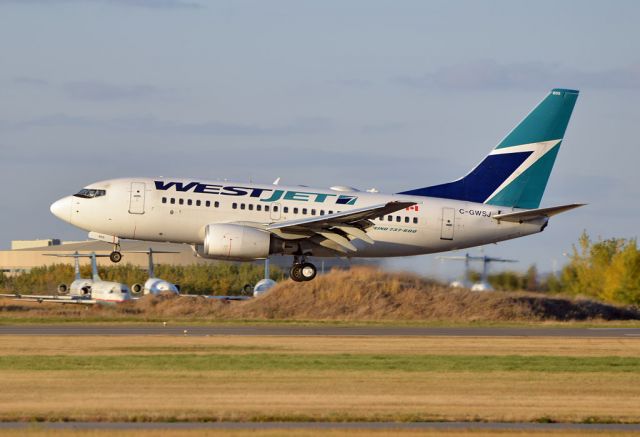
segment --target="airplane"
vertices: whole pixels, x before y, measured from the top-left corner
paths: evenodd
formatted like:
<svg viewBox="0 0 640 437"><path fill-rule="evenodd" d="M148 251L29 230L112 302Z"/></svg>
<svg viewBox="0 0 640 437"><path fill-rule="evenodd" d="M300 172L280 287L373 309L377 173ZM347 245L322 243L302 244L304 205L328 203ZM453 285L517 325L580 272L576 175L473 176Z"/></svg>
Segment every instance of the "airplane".
<svg viewBox="0 0 640 437"><path fill-rule="evenodd" d="M270 277L270 261L267 256L264 263L264 278L259 281L256 284L253 289L253 296L256 297L260 296L264 294L276 285L276 281L272 280Z"/></svg>
<svg viewBox="0 0 640 437"><path fill-rule="evenodd" d="M137 177L114 179L93 183L53 203L50 208L54 216L90 233L88 237L113 244L110 261L120 262L120 239L188 243L198 257L225 260L248 261L266 258L273 254L293 255L290 278L296 281L311 281L318 271L309 257L391 257L427 254L478 246L535 234L544 231L552 216L585 205L573 204L540 208L540 203L579 93L569 89L553 89L482 161L465 176L451 182L388 194L339 186L327 189L302 186L267 185L195 179Z"/></svg>
<svg viewBox="0 0 640 437"><path fill-rule="evenodd" d="M80 297L89 296L91 292L91 287L93 283L93 279L81 278L79 258L82 256L76 251L73 255L63 254L45 254L45 256L74 256L74 271L75 277L71 284L68 285L63 283L59 284L57 288L59 294L64 295L68 293L72 296ZM104 255L95 255L98 256L106 256Z"/></svg>
<svg viewBox="0 0 640 437"><path fill-rule="evenodd" d="M96 304L117 303L132 300L132 296L128 286L117 282L102 280L98 274L96 258L102 255L97 255L93 252L89 254L80 254L76 252L73 254L50 254L47 256L70 257L75 257L75 270L76 278L69 288L71 292L69 296L49 295L22 295L18 293L14 294L2 294L1 297L11 297L15 299L28 301L66 303L89 304L87 305ZM80 277L78 257L87 257L91 258L92 271L92 280L84 279ZM64 288L58 285L58 291Z"/></svg>
<svg viewBox="0 0 640 437"><path fill-rule="evenodd" d="M132 292L138 294L142 292L144 294L154 294L154 295L165 292L180 294L179 286L168 281L155 277L153 255L155 253L179 253L174 251L160 251L150 248L147 250L131 250L126 253L146 253L148 256L148 273L149 277L143 285L135 283L131 287Z"/></svg>
<svg viewBox="0 0 640 437"><path fill-rule="evenodd" d="M519 262L516 260L491 257L483 254L482 256L472 256L467 253L465 256L449 256L437 257L442 260L461 260L465 262L465 275L463 281L455 281L450 284L451 287L456 288L469 288L473 291L493 291L493 288L488 281L488 274L489 264L497 262L508 263ZM470 261L482 261L483 265L483 268L480 281L470 285L469 277L470 279Z"/></svg>

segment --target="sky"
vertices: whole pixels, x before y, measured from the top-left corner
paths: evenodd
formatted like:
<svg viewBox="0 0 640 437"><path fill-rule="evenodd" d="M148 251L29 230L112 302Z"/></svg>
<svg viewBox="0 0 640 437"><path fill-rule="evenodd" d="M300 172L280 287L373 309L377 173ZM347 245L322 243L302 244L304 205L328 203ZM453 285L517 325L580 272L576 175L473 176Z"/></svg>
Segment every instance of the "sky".
<svg viewBox="0 0 640 437"><path fill-rule="evenodd" d="M590 205L553 218L544 233L484 247L485 254L521 260L508 268L524 270L533 263L543 272L560 268L583 230L595 238L638 237L640 178L637 168L640 155L637 128L640 117L640 1L393 1L357 0L344 1L56 0L0 0L0 248L9 248L11 240L39 238L85 239L87 234L51 216L48 205L94 181L127 176L178 176L269 183L281 176L281 183L319 186L345 185L391 193L457 179L473 167L554 87L576 88L581 92L543 200L543 206L582 202ZM389 261L389 267L444 277L458 272L431 255Z"/></svg>

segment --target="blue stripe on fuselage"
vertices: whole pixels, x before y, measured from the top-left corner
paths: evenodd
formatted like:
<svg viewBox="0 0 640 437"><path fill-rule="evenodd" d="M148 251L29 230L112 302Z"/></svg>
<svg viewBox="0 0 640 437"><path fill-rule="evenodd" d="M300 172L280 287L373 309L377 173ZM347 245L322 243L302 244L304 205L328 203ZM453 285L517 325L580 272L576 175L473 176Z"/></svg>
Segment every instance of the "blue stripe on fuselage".
<svg viewBox="0 0 640 437"><path fill-rule="evenodd" d="M470 173L462 179L452 182L434 186L405 191L397 194L422 196L462 200L480 203L484 202L532 153L531 151L523 152L489 155Z"/></svg>

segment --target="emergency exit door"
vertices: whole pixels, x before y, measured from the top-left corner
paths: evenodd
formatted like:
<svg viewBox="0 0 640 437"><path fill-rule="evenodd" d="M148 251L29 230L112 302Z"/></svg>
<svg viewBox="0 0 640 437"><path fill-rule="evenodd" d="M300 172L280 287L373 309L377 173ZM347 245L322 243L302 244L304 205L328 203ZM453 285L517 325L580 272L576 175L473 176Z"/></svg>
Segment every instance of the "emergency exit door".
<svg viewBox="0 0 640 437"><path fill-rule="evenodd" d="M145 183L134 182L131 183L130 202L129 213L134 214L144 214L145 192Z"/></svg>
<svg viewBox="0 0 640 437"><path fill-rule="evenodd" d="M455 220L455 209L451 208L442 208L441 240L453 240L454 236Z"/></svg>

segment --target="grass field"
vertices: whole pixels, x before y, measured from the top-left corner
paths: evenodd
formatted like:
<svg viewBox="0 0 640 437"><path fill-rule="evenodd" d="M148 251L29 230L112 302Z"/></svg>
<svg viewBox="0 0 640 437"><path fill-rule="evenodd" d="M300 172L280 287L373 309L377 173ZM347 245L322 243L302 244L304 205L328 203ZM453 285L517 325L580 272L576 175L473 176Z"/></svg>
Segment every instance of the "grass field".
<svg viewBox="0 0 640 437"><path fill-rule="evenodd" d="M221 436L238 437L242 436L265 437L276 437L293 435L303 437L308 437L320 435L330 437L361 436L389 437L398 435L410 437L412 436L467 437L510 436L525 437L552 436L573 437L592 436L596 437L613 435L617 437L635 436L639 433L627 432L606 432L559 430L530 431L498 430L494 431L474 430L400 430L396 429L386 430L298 430L275 429L268 430L170 430L129 431L125 430L93 431L82 430L78 431L65 430L64 435L73 437L78 436L102 437L107 436L126 437L130 436L141 437L162 437L168 435L179 437L210 436ZM9 431L3 430L3 436L10 437L48 437L61 435L61 431L41 430L36 425L33 429Z"/></svg>
<svg viewBox="0 0 640 437"><path fill-rule="evenodd" d="M543 338L361 337L155 337L48 337L0 336L0 420L205 421L232 420L265 421L345 421L430 421L434 420L507 421L640 422L640 341L636 339Z"/></svg>

